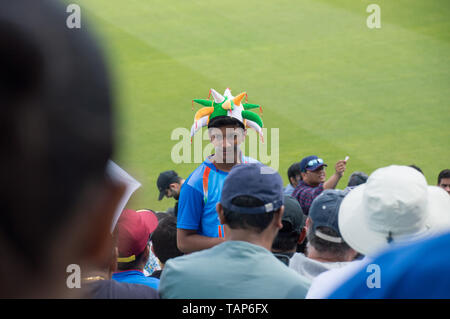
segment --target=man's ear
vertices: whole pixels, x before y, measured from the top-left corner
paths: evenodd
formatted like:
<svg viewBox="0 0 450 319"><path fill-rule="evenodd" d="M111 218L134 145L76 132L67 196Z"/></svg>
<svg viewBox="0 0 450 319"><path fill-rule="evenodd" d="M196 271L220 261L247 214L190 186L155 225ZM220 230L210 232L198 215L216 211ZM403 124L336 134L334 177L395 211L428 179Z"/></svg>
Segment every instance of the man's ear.
<svg viewBox="0 0 450 319"><path fill-rule="evenodd" d="M306 176L306 172L302 172L300 173L301 179L302 180L304 180Z"/></svg>
<svg viewBox="0 0 450 319"><path fill-rule="evenodd" d="M224 215L223 207L220 202L216 204L216 210L218 214L219 220L221 224L225 224L226 222Z"/></svg>
<svg viewBox="0 0 450 319"><path fill-rule="evenodd" d="M275 225L278 229L282 229L283 225L282 223L282 219L284 212L285 207L286 206L282 205L279 210L278 210L276 214L274 214L275 221Z"/></svg>
<svg viewBox="0 0 450 319"><path fill-rule="evenodd" d="M312 223L312 221L310 217L308 216L306 220L305 227L303 227L307 230L311 227Z"/></svg>
<svg viewBox="0 0 450 319"><path fill-rule="evenodd" d="M303 227L301 232L299 236L297 244L300 245L303 243L306 237L306 227Z"/></svg>

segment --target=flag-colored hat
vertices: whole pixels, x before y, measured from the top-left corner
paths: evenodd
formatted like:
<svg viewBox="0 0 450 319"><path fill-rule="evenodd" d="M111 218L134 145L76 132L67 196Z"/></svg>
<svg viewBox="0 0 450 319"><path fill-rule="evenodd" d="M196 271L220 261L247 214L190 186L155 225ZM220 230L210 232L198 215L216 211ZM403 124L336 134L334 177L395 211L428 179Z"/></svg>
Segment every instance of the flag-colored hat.
<svg viewBox="0 0 450 319"><path fill-rule="evenodd" d="M261 108L260 105L245 103L241 103L242 99L247 96L246 92L241 93L235 97L231 95L231 91L228 87L222 95L213 89L210 90L210 95L212 95L214 100L213 101L205 99L194 99L193 102L205 106L197 111L194 117L194 123L191 128L191 138L199 130L203 127L208 125L209 121L218 116L226 116L237 119L239 121L246 127L253 128L263 139L263 134L262 130L263 124L262 120L259 115L248 110L255 108Z"/></svg>

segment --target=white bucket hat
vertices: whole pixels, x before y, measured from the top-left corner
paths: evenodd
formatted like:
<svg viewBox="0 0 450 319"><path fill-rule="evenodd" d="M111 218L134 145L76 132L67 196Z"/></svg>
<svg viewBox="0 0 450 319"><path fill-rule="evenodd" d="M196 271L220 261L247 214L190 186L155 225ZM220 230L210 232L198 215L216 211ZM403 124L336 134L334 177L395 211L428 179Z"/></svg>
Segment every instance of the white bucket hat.
<svg viewBox="0 0 450 319"><path fill-rule="evenodd" d="M355 250L366 255L373 256L379 251L385 248L391 242L402 242L416 239L450 229L450 196L442 189L436 186L428 186L425 177L419 172L411 167L393 165L375 170L369 177L366 183L358 186L349 192L342 202L339 212L338 222L340 231L345 241Z"/></svg>

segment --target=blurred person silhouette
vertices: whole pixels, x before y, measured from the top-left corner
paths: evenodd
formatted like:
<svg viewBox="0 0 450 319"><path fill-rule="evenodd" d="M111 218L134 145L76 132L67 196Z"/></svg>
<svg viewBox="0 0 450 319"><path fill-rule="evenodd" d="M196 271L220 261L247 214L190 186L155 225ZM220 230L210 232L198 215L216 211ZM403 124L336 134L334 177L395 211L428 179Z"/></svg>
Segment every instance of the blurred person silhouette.
<svg viewBox="0 0 450 319"><path fill-rule="evenodd" d="M0 110L0 147L2 151L0 162L2 216L0 224L0 251L9 261L0 263L0 298L63 298L80 297L81 291L68 284L69 276L80 277L79 271L67 272L74 264L85 274L102 267L111 254L111 227L114 214L126 186L114 182L106 173L107 160L112 157L114 149L113 101L109 78L104 59L98 47L97 40L90 35L88 26L85 22L82 29L69 29L66 24L67 15L65 6L56 1L45 0L35 1L15 0L0 2L0 99L2 103Z"/></svg>

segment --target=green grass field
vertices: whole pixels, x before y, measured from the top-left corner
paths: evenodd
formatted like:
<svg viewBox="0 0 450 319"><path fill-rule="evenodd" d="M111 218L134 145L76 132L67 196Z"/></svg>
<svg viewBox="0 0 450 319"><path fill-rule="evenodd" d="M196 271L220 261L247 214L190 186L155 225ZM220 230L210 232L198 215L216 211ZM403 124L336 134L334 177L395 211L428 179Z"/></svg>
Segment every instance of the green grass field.
<svg viewBox="0 0 450 319"><path fill-rule="evenodd" d="M337 188L344 188L352 171L360 170L370 173L377 168L393 164L414 164L422 168L430 185L435 183L439 171L450 166L450 22L448 15L450 4L449 0L370 0L223 1L141 0L73 0L81 6L82 22L89 21L102 40L115 80L118 117L118 148L114 160L142 183L129 204L131 208L150 208L161 211L174 204L172 200L157 201L156 179L160 171L173 169L186 178L198 164L173 164L170 151L177 142L170 139L172 131L179 127L191 128L194 114L190 106L192 98L206 98L211 87L222 93L229 86L235 94L247 91L250 103L262 104L264 125L268 128L279 128L279 172L287 183L286 171L290 164L310 154L321 155L329 165L328 175L332 174L335 161L350 155L347 172ZM381 7L381 29L368 29L366 7L373 2Z"/></svg>

